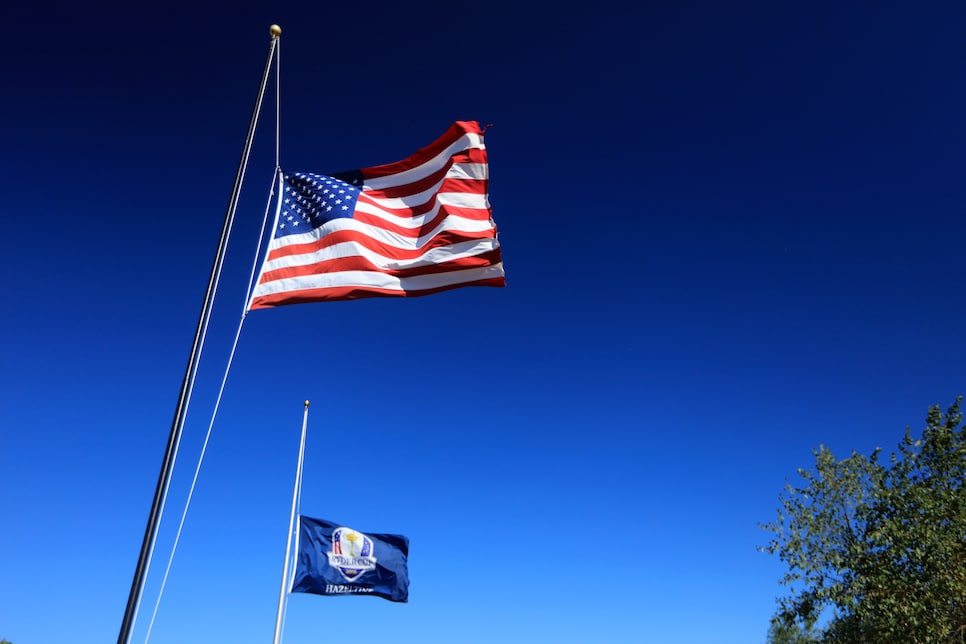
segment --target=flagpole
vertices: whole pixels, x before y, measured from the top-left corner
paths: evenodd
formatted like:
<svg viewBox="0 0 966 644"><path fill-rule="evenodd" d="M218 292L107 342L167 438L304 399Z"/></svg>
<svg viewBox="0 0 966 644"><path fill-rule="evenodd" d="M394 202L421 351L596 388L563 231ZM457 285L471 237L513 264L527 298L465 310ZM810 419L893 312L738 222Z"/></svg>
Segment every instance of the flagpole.
<svg viewBox="0 0 966 644"><path fill-rule="evenodd" d="M304 411L299 453L296 472L296 478L293 493L289 525L278 605L273 644L279 644L284 610L284 601L286 596L288 583L288 574L290 567L291 545L298 501L300 495L307 429L307 419L310 401L306 400L304 404Z"/></svg>
<svg viewBox="0 0 966 644"><path fill-rule="evenodd" d="M252 145L255 131L267 83L281 30L276 24L270 27L271 42L259 89L229 202L202 309L200 313L191 351L174 416L139 557L117 643L129 644L154 545L168 487L183 429L187 404L196 373L221 269Z"/></svg>

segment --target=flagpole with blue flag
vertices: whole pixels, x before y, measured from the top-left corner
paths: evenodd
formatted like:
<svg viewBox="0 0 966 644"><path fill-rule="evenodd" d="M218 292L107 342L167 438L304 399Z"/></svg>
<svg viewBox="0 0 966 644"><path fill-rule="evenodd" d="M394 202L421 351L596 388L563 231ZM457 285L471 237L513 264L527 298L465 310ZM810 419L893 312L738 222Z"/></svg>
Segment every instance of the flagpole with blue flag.
<svg viewBox="0 0 966 644"><path fill-rule="evenodd" d="M270 27L271 42L260 85L226 213L204 300L179 396L139 556L117 642L121 644L129 644L142 594L173 469L184 425L187 407L200 360L201 353L224 260L244 177L253 143L256 127L281 30L276 24Z"/></svg>
<svg viewBox="0 0 966 644"><path fill-rule="evenodd" d="M408 602L408 556L409 542L406 536L391 534L362 533L337 523L302 516L300 509L307 431L307 423L310 401L305 400L302 426L277 609L273 644L280 644L283 630L288 596L293 592L300 592L327 595L354 594L368 594L397 602ZM303 535L308 543L302 544Z"/></svg>
<svg viewBox="0 0 966 644"><path fill-rule="evenodd" d="M274 637L273 644L279 644L281 635L285 604L285 600L287 596L289 583L288 576L291 567L291 547L301 491L303 466L307 431L307 421L310 402L306 400L304 404L304 410L299 452L296 471L296 477L293 492L290 519L287 538L279 598L278 603Z"/></svg>

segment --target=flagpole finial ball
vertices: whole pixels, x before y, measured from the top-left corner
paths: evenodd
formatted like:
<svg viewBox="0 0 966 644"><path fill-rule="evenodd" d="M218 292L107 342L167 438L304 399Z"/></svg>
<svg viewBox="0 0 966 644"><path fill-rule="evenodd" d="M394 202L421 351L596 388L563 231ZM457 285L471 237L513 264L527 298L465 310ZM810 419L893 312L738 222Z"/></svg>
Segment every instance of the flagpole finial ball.
<svg viewBox="0 0 966 644"><path fill-rule="evenodd" d="M281 30L280 26L274 24L270 26L270 33L273 38L278 38L281 34Z"/></svg>
<svg viewBox="0 0 966 644"><path fill-rule="evenodd" d="M310 401L308 400L307 399L304 403L304 406L307 407L310 405Z"/></svg>

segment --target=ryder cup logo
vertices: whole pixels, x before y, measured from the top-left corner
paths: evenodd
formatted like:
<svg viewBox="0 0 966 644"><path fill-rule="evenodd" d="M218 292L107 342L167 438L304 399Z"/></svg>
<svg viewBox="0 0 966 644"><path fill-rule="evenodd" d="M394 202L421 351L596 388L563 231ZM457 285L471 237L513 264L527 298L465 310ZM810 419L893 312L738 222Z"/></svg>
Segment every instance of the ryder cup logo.
<svg viewBox="0 0 966 644"><path fill-rule="evenodd" d="M364 534L346 527L339 527L332 532L332 552L328 553L329 564L340 571L341 575L348 581L353 581L366 571L375 569L377 559L373 556L373 541Z"/></svg>

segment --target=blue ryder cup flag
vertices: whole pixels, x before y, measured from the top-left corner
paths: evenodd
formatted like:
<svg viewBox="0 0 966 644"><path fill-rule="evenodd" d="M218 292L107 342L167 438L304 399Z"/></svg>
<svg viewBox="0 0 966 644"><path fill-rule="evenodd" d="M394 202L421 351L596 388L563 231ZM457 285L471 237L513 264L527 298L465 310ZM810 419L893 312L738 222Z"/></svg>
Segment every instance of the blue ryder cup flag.
<svg viewBox="0 0 966 644"><path fill-rule="evenodd" d="M324 595L373 595L397 602L407 602L409 581L407 563L409 543L408 538L402 535L365 533L328 521L300 516L296 571L293 580L291 591Z"/></svg>

